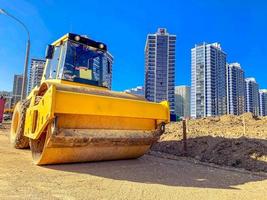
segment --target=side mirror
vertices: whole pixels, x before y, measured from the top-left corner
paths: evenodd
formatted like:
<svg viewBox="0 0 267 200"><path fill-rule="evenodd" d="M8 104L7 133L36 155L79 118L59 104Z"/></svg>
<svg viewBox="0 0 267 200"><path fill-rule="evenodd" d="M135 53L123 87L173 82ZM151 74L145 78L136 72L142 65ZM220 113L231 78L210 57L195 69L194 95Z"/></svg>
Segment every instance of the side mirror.
<svg viewBox="0 0 267 200"><path fill-rule="evenodd" d="M48 59L52 59L53 58L54 50L54 46L52 45L47 45L45 58Z"/></svg>

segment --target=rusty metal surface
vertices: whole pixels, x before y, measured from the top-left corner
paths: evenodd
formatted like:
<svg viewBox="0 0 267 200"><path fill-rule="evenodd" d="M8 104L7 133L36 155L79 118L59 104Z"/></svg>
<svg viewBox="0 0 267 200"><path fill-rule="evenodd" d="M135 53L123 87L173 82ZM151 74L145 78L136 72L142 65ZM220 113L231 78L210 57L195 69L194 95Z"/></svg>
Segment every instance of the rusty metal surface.
<svg viewBox="0 0 267 200"><path fill-rule="evenodd" d="M115 146L120 145L118 146L139 145L150 145L157 141L158 137L155 137L155 132L148 131L126 130L117 130L85 129L62 129L56 134L52 134L50 138L47 146L48 148L53 147L71 147L94 146Z"/></svg>

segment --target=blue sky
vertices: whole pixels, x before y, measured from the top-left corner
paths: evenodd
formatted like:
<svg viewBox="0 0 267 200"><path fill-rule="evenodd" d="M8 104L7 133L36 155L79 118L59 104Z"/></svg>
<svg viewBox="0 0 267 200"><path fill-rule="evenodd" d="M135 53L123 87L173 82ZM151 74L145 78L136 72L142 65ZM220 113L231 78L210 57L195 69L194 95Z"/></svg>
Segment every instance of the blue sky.
<svg viewBox="0 0 267 200"><path fill-rule="evenodd" d="M122 90L144 84L144 47L147 33L155 33L158 27L166 27L169 32L177 35L176 63L176 85L186 84L190 86L190 50L196 43L207 42L220 42L223 49L227 54L227 62L239 62L244 69L247 77L254 76L262 89L267 87L267 66L266 62L267 54L267 1L253 0L255 1L239 0L186 0L182 1L168 0L124 1L114 0L90 1L36 0L27 1L19 0L0 0L0 7L11 13L25 22L30 30L32 40L31 57L43 58L46 45L68 32L85 34L92 38L106 43L115 59L113 70L113 90ZM8 17L0 15L0 90L12 90L13 77L14 73L22 73L25 53L26 34L21 27Z"/></svg>

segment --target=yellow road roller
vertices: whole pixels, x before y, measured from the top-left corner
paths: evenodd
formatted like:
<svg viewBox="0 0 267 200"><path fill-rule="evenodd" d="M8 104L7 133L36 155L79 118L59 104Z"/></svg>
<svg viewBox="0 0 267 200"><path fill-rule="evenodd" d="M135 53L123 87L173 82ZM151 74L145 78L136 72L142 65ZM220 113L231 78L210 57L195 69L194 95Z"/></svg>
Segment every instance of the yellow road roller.
<svg viewBox="0 0 267 200"><path fill-rule="evenodd" d="M68 33L47 47L46 54L46 62L40 86L34 88L26 99L16 104L13 114L10 137L10 142L14 148L21 149L30 147L34 163L39 165L109 160L128 159L141 157L159 137L165 130L165 124L170 122L169 118L170 114L168 102L164 101L160 103L149 102L142 97L123 92L114 92L109 89L105 78L106 73L110 73L110 64L107 60L107 47L104 43L95 41L81 35Z"/></svg>

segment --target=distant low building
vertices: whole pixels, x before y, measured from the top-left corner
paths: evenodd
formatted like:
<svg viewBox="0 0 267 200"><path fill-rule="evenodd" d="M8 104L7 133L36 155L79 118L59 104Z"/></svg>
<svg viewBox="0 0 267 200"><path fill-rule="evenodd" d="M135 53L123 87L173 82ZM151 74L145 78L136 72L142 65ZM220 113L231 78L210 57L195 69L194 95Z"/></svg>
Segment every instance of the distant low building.
<svg viewBox="0 0 267 200"><path fill-rule="evenodd" d="M190 88L191 87L182 85L183 86L176 86L175 89L175 114L181 117L188 118L190 117Z"/></svg>
<svg viewBox="0 0 267 200"><path fill-rule="evenodd" d="M135 88L133 88L125 90L125 92L130 93L135 95L144 96L144 87L142 86L138 86Z"/></svg>

